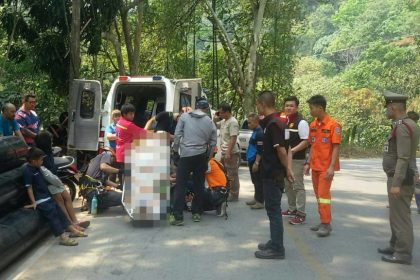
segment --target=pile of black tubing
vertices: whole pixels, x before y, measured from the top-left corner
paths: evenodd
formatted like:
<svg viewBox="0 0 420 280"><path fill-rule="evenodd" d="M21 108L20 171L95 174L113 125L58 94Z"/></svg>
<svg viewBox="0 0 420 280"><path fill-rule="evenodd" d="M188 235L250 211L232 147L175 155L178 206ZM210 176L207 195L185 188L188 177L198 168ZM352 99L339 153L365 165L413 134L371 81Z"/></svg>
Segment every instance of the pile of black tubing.
<svg viewBox="0 0 420 280"><path fill-rule="evenodd" d="M23 208L24 205L29 204L27 193L23 181L23 165L25 162L25 157L28 148L24 142L18 137L1 137L0 140L0 271L7 267L8 265L42 237L46 235L49 230L49 228L44 219L42 219L38 211Z"/></svg>

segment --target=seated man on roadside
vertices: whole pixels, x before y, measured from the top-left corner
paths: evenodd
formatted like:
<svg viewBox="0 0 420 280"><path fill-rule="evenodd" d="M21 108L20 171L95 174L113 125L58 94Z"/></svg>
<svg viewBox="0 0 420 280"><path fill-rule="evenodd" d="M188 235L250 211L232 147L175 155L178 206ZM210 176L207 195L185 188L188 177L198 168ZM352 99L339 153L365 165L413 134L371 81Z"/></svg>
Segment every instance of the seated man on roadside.
<svg viewBox="0 0 420 280"><path fill-rule="evenodd" d="M79 221L76 216L70 194L66 189L64 184L57 176L57 166L55 165L53 152L52 151L52 137L50 133L46 131L41 131L35 138L35 143L38 149L42 150L44 153L43 162L43 166L41 167L41 171L46 180L48 184L48 189L51 195L54 200L60 207L67 218L72 224L75 228L79 230L83 230L90 225L90 221Z"/></svg>
<svg viewBox="0 0 420 280"><path fill-rule="evenodd" d="M5 136L19 136L24 142L24 137L20 131L20 127L15 119L16 108L13 104L9 103L5 103L2 108L2 114L0 114L0 137Z"/></svg>
<svg viewBox="0 0 420 280"><path fill-rule="evenodd" d="M123 171L112 166L112 165L115 160L115 153L112 148L105 148L104 151L91 160L88 167L85 175L80 180L81 195L86 199L89 207L92 199L96 194L98 201L98 210L106 209L110 207L122 205L122 193L114 190L122 187L109 179L109 175L121 173Z"/></svg>
<svg viewBox="0 0 420 280"><path fill-rule="evenodd" d="M41 168L43 161L44 153L39 148L31 148L27 154L27 159L28 163L24 168L24 172L23 174L25 186L27 189L28 196L31 204L23 206L27 208L38 210L47 221L56 237L60 237L60 245L69 246L74 246L78 245L78 242L70 238L77 237L87 237L87 234L75 228L68 220L62 211L62 209L52 200L48 190L47 183L41 172ZM70 235L68 237L65 233L66 229L70 231Z"/></svg>
<svg viewBox="0 0 420 280"><path fill-rule="evenodd" d="M117 174L122 172L122 170L117 168L113 167L113 163L115 162L115 151L109 147L105 147L103 151L91 160L86 171L86 175L94 179L101 181L104 187L108 190L112 190L117 188L121 188L121 186L113 181L109 180L109 175L113 174Z"/></svg>
<svg viewBox="0 0 420 280"><path fill-rule="evenodd" d="M228 179L225 173L223 164L216 160L215 156L217 152L217 148L215 148L208 163L208 169L206 173L206 182L208 186L205 191L203 206L204 211L209 211L216 210L218 216L222 216L226 214L226 201L228 194Z"/></svg>

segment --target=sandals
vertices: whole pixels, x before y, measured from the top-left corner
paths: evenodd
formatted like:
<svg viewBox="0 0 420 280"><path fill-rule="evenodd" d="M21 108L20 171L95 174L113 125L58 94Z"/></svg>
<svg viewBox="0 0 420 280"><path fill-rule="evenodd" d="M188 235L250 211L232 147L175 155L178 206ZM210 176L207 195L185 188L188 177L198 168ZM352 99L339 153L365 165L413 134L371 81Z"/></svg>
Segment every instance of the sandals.
<svg viewBox="0 0 420 280"><path fill-rule="evenodd" d="M80 227L85 229L89 227L90 223L90 221L82 221L76 224L76 225Z"/></svg>
<svg viewBox="0 0 420 280"><path fill-rule="evenodd" d="M87 237L89 236L85 233L81 231L76 231L78 232L74 232L70 233L69 237L71 238L82 237Z"/></svg>
<svg viewBox="0 0 420 280"><path fill-rule="evenodd" d="M78 244L78 242L76 240L68 238L63 239L65 240L61 240L59 244L65 246L77 246Z"/></svg>
<svg viewBox="0 0 420 280"><path fill-rule="evenodd" d="M79 231L83 231L81 232L85 231L85 228L82 227L77 224L72 224L75 229ZM67 232L72 232L70 231L69 231Z"/></svg>

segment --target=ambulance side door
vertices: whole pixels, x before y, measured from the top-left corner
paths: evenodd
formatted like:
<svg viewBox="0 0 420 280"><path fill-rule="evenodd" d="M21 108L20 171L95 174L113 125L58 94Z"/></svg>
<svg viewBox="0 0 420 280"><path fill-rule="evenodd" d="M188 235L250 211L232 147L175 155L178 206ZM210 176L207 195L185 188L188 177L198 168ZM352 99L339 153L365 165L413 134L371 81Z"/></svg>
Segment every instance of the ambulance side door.
<svg viewBox="0 0 420 280"><path fill-rule="evenodd" d="M190 107L195 108L195 98L201 96L202 94L201 79L186 79L184 80L176 80L175 86L174 105L174 112L178 112L184 107Z"/></svg>
<svg viewBox="0 0 420 280"><path fill-rule="evenodd" d="M90 80L74 80L72 86L72 90L70 94L69 111L69 129L67 146L71 149L96 151L98 148L98 142L100 127L101 108L102 100L102 93L100 81Z"/></svg>

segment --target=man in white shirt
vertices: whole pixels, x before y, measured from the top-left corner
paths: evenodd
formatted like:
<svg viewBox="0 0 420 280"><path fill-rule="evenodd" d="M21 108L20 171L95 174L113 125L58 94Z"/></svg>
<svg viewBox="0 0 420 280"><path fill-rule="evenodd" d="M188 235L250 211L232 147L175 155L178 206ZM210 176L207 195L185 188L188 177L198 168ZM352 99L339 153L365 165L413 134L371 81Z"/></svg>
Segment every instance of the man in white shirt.
<svg viewBox="0 0 420 280"><path fill-rule="evenodd" d="M232 116L231 110L231 106L226 102L222 102L219 106L218 112L216 114L214 121L216 125L220 130L221 148L222 158L221 160L226 169L228 177L230 181L230 187L231 185L230 193L228 201L238 201L240 185L239 180L238 172L240 160L240 152L239 148L237 144L237 137L239 134L239 124L237 120Z"/></svg>
<svg viewBox="0 0 420 280"><path fill-rule="evenodd" d="M295 225L304 223L306 215L305 211L306 197L304 182L304 174L303 170L306 159L306 153L308 145L309 127L308 122L298 113L299 101L297 97L293 96L289 96L284 99L284 111L287 117L287 127L286 134L289 134L289 143L291 147L292 157L292 168L295 179L293 182L285 180L285 191L288 198L288 209L282 212L282 216L289 216L289 223Z"/></svg>

